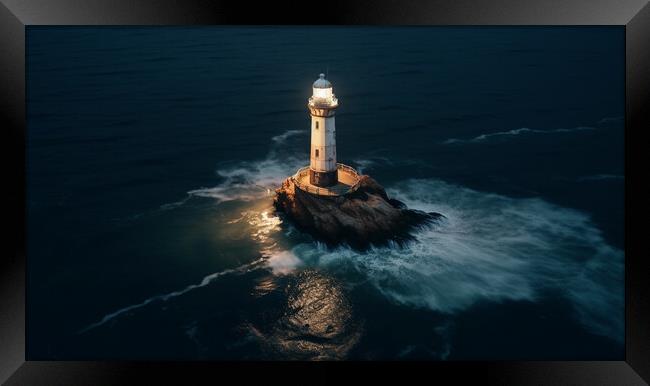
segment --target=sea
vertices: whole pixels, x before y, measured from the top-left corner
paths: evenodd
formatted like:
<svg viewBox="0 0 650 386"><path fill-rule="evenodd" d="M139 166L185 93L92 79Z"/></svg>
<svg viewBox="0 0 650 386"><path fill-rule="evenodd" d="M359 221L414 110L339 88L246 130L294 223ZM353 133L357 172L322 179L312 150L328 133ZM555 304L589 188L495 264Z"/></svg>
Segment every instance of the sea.
<svg viewBox="0 0 650 386"><path fill-rule="evenodd" d="M624 360L624 205L625 39L623 26L540 27L311 27L307 26L87 27L27 26L27 111L26 152L27 356L28 360ZM331 81L340 104L336 114L338 160L371 176L410 208L444 214L444 223L414 230L410 243L371 246L368 250L323 245L301 231L272 207L274 191L284 179L309 163L310 118L306 103L321 72Z"/></svg>

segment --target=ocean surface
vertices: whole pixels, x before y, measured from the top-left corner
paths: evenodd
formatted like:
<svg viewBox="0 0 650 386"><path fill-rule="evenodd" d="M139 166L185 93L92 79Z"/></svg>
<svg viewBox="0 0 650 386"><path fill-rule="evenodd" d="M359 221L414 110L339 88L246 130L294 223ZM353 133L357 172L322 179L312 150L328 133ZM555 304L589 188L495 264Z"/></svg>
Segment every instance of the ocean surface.
<svg viewBox="0 0 650 386"><path fill-rule="evenodd" d="M27 320L28 360L183 359L521 360L624 359L624 27L127 27L27 27ZM411 208L442 213L448 219L438 226L418 229L408 245L377 246L363 252L344 246L329 249L298 230L272 208L273 189L308 161L310 119L306 105L312 82L325 72L341 104L336 116L338 159L370 175Z"/></svg>

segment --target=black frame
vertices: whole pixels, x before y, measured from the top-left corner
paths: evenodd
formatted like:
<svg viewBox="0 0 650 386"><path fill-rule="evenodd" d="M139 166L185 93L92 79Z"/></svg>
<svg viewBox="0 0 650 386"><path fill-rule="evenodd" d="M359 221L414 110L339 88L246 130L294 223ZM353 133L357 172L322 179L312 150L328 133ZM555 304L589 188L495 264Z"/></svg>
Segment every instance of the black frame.
<svg viewBox="0 0 650 386"><path fill-rule="evenodd" d="M490 383L526 385L530 384L641 385L650 382L650 288L643 280L649 278L650 266L644 248L640 247L639 228L632 228L633 219L642 220L647 211L639 212L644 198L635 193L635 211L631 211L632 171L638 174L639 166L632 167L632 154L640 155L640 130L650 128L650 4L645 0L605 0L597 2L586 0L432 0L425 2L390 0L330 0L326 2L290 2L284 10L278 2L252 1L226 2L222 0L126 0L2 0L0 7L0 83L3 95L0 99L0 115L5 136L3 155L8 154L10 182L4 187L10 194L10 216L4 216L5 232L13 244L0 260L0 382L7 381L7 385L40 384L53 385L151 383L194 383L187 378L204 376L213 381L235 379L241 381L256 375L285 381L297 369L309 371L312 376L299 382L341 381L340 370L361 370L365 376L393 377L402 381L415 372L431 381ZM626 353L624 361L595 362L583 361L551 362L385 362L381 363L191 362L87 362L25 361L25 98L25 25L168 25L251 24L302 24L306 23L331 24L456 25L625 25L626 53L625 197L626 305ZM245 371L252 367L259 367L259 371Z"/></svg>

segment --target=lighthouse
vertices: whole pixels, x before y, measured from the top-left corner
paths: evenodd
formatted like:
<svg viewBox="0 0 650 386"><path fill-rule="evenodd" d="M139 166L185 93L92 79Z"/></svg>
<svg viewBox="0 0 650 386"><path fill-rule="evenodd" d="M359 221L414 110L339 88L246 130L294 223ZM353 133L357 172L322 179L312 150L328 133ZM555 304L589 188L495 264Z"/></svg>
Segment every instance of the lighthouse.
<svg viewBox="0 0 650 386"><path fill-rule="evenodd" d="M355 169L342 163L337 163L336 145L335 112L338 106L338 101L333 93L332 84L326 79L324 74L320 74L319 78L313 83L312 96L307 100L311 118L311 137L309 165L301 168L292 176L288 179L297 189L309 194L324 197L342 196L357 189L361 177Z"/></svg>
<svg viewBox="0 0 650 386"><path fill-rule="evenodd" d="M313 84L313 94L308 101L308 106L311 117L311 139L310 154L309 181L311 185L319 187L329 187L337 184L337 176L335 114L336 109L338 106L338 101L333 92L332 84L326 79L324 74L320 74L319 78Z"/></svg>

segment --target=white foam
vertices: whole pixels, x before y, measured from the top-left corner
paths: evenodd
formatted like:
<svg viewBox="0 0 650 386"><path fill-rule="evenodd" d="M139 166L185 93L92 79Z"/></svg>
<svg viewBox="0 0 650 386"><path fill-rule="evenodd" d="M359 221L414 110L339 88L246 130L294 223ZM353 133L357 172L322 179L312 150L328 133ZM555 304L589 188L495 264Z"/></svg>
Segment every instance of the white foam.
<svg viewBox="0 0 650 386"><path fill-rule="evenodd" d="M614 117L605 117L598 121L599 124L602 124L614 122L622 122L624 121L624 117L622 116L618 116Z"/></svg>
<svg viewBox="0 0 650 386"><path fill-rule="evenodd" d="M266 263L273 273L277 275L283 275L288 274L292 272L297 268L303 264L301 260L293 253L290 251L284 250L277 251L269 253L268 259Z"/></svg>
<svg viewBox="0 0 650 386"><path fill-rule="evenodd" d="M304 133L306 133L306 130L288 130L282 134L272 137L272 140L276 143L283 144L289 137Z"/></svg>
<svg viewBox="0 0 650 386"><path fill-rule="evenodd" d="M286 156L293 149L285 148L287 138L306 132L303 130L287 130L282 134L272 137L273 143L269 152L264 159L250 162L240 162L233 166L223 167L216 171L216 174L225 180L215 187L197 189L187 192L191 196L212 198L220 202L236 200L245 201L252 201L269 196L274 189L280 186L281 182L288 176L294 174L298 169L306 164L308 158L306 154L302 157Z"/></svg>
<svg viewBox="0 0 650 386"><path fill-rule="evenodd" d="M604 174L598 174L596 175L591 175L585 176L578 178L578 181L593 181L612 180L623 180L626 178L622 175Z"/></svg>
<svg viewBox="0 0 650 386"><path fill-rule="evenodd" d="M522 128L484 134L468 139L462 139L454 138L448 139L442 142L443 144L466 143L473 143L480 142L496 137L514 136L527 133L551 134L554 133L564 133L580 131L591 131L596 129L592 127L584 127L569 128L563 128L547 130L543 130L526 128Z"/></svg>
<svg viewBox="0 0 650 386"><path fill-rule="evenodd" d="M376 167L380 165L393 165L393 162L387 158L383 157L372 157L365 159L357 159L353 160L353 164L358 172L362 174L368 169Z"/></svg>
<svg viewBox="0 0 650 386"><path fill-rule="evenodd" d="M189 200L190 196L188 196L182 200L175 202L164 204L159 207L160 210L169 210L177 208L183 205Z"/></svg>
<svg viewBox="0 0 650 386"><path fill-rule="evenodd" d="M323 248L294 248L293 252L302 260L320 265L353 264L359 272L364 272L372 284L383 294L394 301L447 313L459 312L482 300L498 302L509 300L537 300L549 293L560 293L574 305L578 319L595 333L608 336L621 341L623 337L623 252L608 245L586 215L574 210L558 207L539 199L514 199L494 194L479 192L433 180L409 180L399 184L401 189L389 189L389 195L399 198L412 208L443 213L448 219L441 227L421 231L415 234L417 240L404 247L377 247L361 253L345 247L329 251Z"/></svg>
<svg viewBox="0 0 650 386"><path fill-rule="evenodd" d="M96 322L89 325L78 332L80 334L99 327L121 315L146 306L157 301L165 302L169 300L183 295L195 289L207 286L215 280L225 275L246 273L258 268L265 259L259 259L239 267L213 273L204 277L199 283L189 285L182 289L165 294L153 296L139 303L122 308L106 315Z"/></svg>

